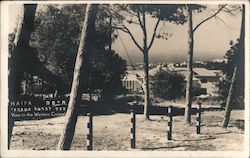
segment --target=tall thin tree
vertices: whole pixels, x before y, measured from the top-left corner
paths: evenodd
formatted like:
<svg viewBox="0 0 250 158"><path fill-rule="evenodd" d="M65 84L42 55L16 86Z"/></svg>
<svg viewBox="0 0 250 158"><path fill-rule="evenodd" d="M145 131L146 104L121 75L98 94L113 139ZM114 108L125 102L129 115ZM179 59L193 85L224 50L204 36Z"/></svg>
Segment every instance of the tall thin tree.
<svg viewBox="0 0 250 158"><path fill-rule="evenodd" d="M121 30L127 33L128 33L132 40L142 53L143 54L144 70L143 82L144 98L144 116L147 121L149 118L149 113L150 101L149 82L149 66L148 68L149 61L148 57L150 48L151 48L155 38L156 32L160 22L160 18L158 19L154 27L153 34L149 43L148 42L149 36L148 38L147 29L147 24L146 13L146 9L144 5L139 5L141 6L137 6L137 8L135 14L138 20L138 24L140 27L142 31L143 35L143 42L142 46L137 42L134 36L128 27L124 25L122 29L119 30Z"/></svg>
<svg viewBox="0 0 250 158"><path fill-rule="evenodd" d="M188 12L188 32L189 36L188 43L189 47L188 48L187 69L187 77L186 90L186 94L185 119L185 124L187 124L191 125L191 116L192 98L193 100L192 92L193 84L192 86L193 80L193 55L194 49L193 51L194 45L194 34L197 29L203 24L214 17L216 17L218 13L220 13L222 10L227 4L218 7L220 8L213 14L209 16L200 22L194 27L193 26L193 11L201 9L198 9L203 7L199 5L189 4L188 6L187 4Z"/></svg>
<svg viewBox="0 0 250 158"><path fill-rule="evenodd" d="M187 68L187 75L186 92L186 99L185 118L185 122L188 124L192 123L191 122L191 116L190 112L192 103L192 87L193 80L192 82L193 76L193 65L192 67L193 61L193 52L194 42L194 38L193 33L194 35L193 26L193 18L192 11L193 13L191 6L188 6L188 15L189 13L188 20L188 35L189 33L188 43L189 47L188 48Z"/></svg>
<svg viewBox="0 0 250 158"><path fill-rule="evenodd" d="M109 18L109 30L110 28L109 33L109 41L110 39L109 44L109 48L108 48L110 52L112 49L112 15L110 15Z"/></svg>
<svg viewBox="0 0 250 158"><path fill-rule="evenodd" d="M85 13L85 17L84 17L82 29L80 42L76 58L72 84L69 103L68 104L68 108L66 113L65 120L66 120L64 126L58 145L57 149L60 150L69 150L72 142L75 131L76 122L77 122L79 102L81 94L80 92L80 88L79 88L81 83L80 81L81 75L81 71L84 60L84 55L85 57L88 52L87 45L87 40L89 36L89 30L93 29L95 26L95 22L97 10L98 5L88 4L87 4Z"/></svg>
<svg viewBox="0 0 250 158"><path fill-rule="evenodd" d="M145 4L141 5L135 4L137 5L119 5L121 6L119 12L120 13L126 12L125 13L120 15L124 17L120 25L114 26L116 28L128 34L132 40L133 42L143 55L144 71L143 81L144 99L144 117L147 121L149 118L149 111L151 103L150 100L149 76L149 54L150 50L152 47L154 42L157 35L157 30L160 25L161 20L162 21L172 21L178 24L183 24L183 20L180 15L181 14L175 14L178 12L178 8L182 5L151 5L153 4L147 5ZM138 38L132 32L129 27L125 25L125 21L129 24L133 24L138 26L142 33L142 44L139 43L136 38ZM149 21L147 16L150 15L157 20L155 21L157 22L149 24L154 26L153 27L152 34L150 38L148 31Z"/></svg>
<svg viewBox="0 0 250 158"><path fill-rule="evenodd" d="M230 87L228 93L226 104L225 110L224 117L222 125L222 128L227 128L229 123L232 107L232 100L233 89L234 87L239 65L236 64L234 68L233 74L232 75ZM245 59L244 58L244 48L245 30L245 6L243 3L242 8L242 14L241 27L239 43L239 55L238 53L239 58L234 59L237 60ZM235 63L242 62L240 61L239 61Z"/></svg>
<svg viewBox="0 0 250 158"><path fill-rule="evenodd" d="M15 36L15 37L13 44L12 51L10 54L9 73L9 101L17 101L20 96L21 90L21 83L24 71L24 68L21 66L25 63L23 63L24 53L28 48L29 50L29 41L34 25L34 21L36 12L37 4L27 4L23 5L23 12L20 18ZM14 121L12 117L11 118L10 110L8 110L8 148L9 148L11 140L12 130L14 125Z"/></svg>

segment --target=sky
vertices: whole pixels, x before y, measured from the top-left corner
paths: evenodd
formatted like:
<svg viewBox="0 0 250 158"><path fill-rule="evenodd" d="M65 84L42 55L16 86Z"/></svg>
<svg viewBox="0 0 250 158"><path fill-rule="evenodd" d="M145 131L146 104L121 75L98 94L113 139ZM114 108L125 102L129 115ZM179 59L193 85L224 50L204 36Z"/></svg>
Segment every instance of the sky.
<svg viewBox="0 0 250 158"><path fill-rule="evenodd" d="M222 12L217 15L224 21L217 20L213 18L209 20L198 28L195 33L194 38L194 60L209 60L217 58L223 58L226 52L230 47L229 42L231 40L236 41L237 38L239 38L241 22L241 14L239 13L234 16L229 15L223 12ZM156 38L151 49L149 53L149 62L155 63L160 62L186 61L188 48L188 24L181 25L177 25L173 23L168 23L163 27L161 22L157 30L163 29L167 32L172 34L172 36L166 40ZM112 49L113 49L123 58L128 61L128 64L131 64L128 60L128 57L122 45L121 38L125 46L131 59L132 59L132 64L139 62L143 61L142 53L135 45L131 39L129 35L119 30L120 37L117 38L112 45ZM20 5L12 5L9 9L9 32L13 31L17 24L18 16L22 12ZM216 11L213 10L219 6L215 5L208 5L206 11L199 13L193 13L193 19L194 23L193 26L195 26L201 21ZM142 33L139 27L135 25L129 24L127 25L140 45L142 46ZM150 16L147 16L147 24L148 36L151 38L156 19L151 18Z"/></svg>

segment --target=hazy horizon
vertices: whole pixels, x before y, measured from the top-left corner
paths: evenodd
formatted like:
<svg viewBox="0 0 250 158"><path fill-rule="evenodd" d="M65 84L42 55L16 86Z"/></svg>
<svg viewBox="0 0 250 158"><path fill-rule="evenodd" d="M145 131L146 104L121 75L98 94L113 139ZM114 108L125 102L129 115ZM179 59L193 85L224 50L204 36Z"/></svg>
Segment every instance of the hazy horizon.
<svg viewBox="0 0 250 158"><path fill-rule="evenodd" d="M176 53L172 52L174 53L169 54L155 55L152 52L149 56L149 63L164 63L179 62L183 62L187 60L187 54L181 53L185 55L183 56L175 56ZM211 61L215 59L223 59L224 53L222 56L216 55L218 56L211 54L207 54L205 58L201 56L200 57L196 55L193 61ZM132 62L133 60L133 64L138 63L142 63L143 61L143 56L138 53L138 54L133 55ZM126 60L128 65L131 65L130 61L127 59ZM127 58L126 55L124 55L126 56L121 58ZM120 55L122 53L116 52ZM199 54L198 52L197 54Z"/></svg>

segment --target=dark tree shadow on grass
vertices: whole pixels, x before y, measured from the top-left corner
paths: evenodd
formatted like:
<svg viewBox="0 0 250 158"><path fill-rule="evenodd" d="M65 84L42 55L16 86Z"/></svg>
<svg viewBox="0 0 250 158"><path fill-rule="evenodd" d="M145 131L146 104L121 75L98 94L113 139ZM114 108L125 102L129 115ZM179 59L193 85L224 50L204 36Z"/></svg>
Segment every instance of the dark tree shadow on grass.
<svg viewBox="0 0 250 158"><path fill-rule="evenodd" d="M143 108L144 110L143 103L141 102L139 103L134 105L130 105L129 103L130 102L123 99L121 100L113 100L109 102L98 102L82 104L80 106L79 115L86 115L87 113L91 113L94 115L110 115L118 113L122 113L129 114L132 109L134 110L136 114L143 114ZM154 106L154 105L150 107L149 112L150 115L166 115L167 113L167 106L169 106L170 105L166 105L166 107L158 106ZM175 116L183 116L185 111L185 109L180 107L173 107L172 110L172 115ZM218 111L219 109L220 108L216 108L212 107L213 108L208 108L202 109L202 112L209 111ZM196 113L196 108L192 108L191 111L191 115L195 115Z"/></svg>
<svg viewBox="0 0 250 158"><path fill-rule="evenodd" d="M212 136L210 136L206 138L192 139L173 139L173 141L191 141L195 142L196 141L200 141L209 140L216 139L216 137Z"/></svg>
<svg viewBox="0 0 250 158"><path fill-rule="evenodd" d="M172 146L167 146L153 147L148 147L140 148L138 149L145 150L152 150L165 149L170 149L182 147L194 147L191 145L174 145Z"/></svg>
<svg viewBox="0 0 250 158"><path fill-rule="evenodd" d="M113 100L109 102L100 102L81 104L80 106L79 115L86 115L87 113L91 113L94 115L110 115L118 113L122 113L129 114L132 109L134 110L136 114L143 114L143 108L144 110L143 103L134 104L134 105L129 104L129 101L123 100L124 99L120 100ZM166 115L167 109L167 107L155 106L151 106L149 110L149 114L152 115ZM173 116L177 116L184 115L185 110L184 108L174 107L173 106L172 113L173 111ZM192 116L193 115L196 113L196 109L192 109L191 112Z"/></svg>
<svg viewBox="0 0 250 158"><path fill-rule="evenodd" d="M220 135L232 133L231 131L225 131L227 132L223 132L211 133L203 133L205 134L216 135Z"/></svg>

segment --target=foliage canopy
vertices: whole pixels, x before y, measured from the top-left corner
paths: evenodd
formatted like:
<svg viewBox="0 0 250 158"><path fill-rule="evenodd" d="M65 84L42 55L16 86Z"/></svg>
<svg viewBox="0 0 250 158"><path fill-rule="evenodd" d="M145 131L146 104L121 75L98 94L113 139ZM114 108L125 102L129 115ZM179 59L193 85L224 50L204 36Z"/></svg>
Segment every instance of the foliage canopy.
<svg viewBox="0 0 250 158"><path fill-rule="evenodd" d="M233 71L235 66L238 65L238 71L236 75L236 80L234 86L234 90L232 96L232 104L234 108L237 107L242 107L244 104L244 58L241 57L244 57L240 55L239 49L240 45L239 44L239 40L235 41L237 42L230 41L230 44L231 48L229 49L224 57L226 59L226 63L224 65L222 69L222 75L220 76L221 78L218 84L217 83L218 89L219 98L222 102L222 106L225 106L228 93L231 82L232 74L233 76Z"/></svg>
<svg viewBox="0 0 250 158"><path fill-rule="evenodd" d="M44 10L40 10L37 14L37 17L35 23L35 31L32 35L31 45L37 49L39 60L53 73L64 81L65 85L65 90L66 92L70 91L74 67L75 59L78 48L83 19L84 15L85 5L48 5ZM109 30L103 28L108 28L108 17L101 14L104 12L97 12L97 19L95 23L95 27L89 32L90 36L88 44L89 46L89 55L84 56L85 63L82 78L83 85L82 90L107 89L105 90L111 89L108 87L121 87L121 83L120 80L126 69L126 62L113 51L105 49L110 42L109 34ZM110 84L115 84L111 86Z"/></svg>

